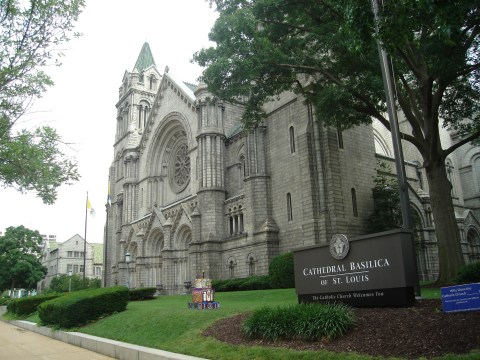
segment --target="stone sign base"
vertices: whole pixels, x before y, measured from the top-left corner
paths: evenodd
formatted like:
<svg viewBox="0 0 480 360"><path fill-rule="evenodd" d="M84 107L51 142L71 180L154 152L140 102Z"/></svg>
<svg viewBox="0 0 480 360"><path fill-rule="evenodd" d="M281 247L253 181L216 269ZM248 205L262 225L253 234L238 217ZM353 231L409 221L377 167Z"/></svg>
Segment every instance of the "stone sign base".
<svg viewBox="0 0 480 360"><path fill-rule="evenodd" d="M340 302L357 307L371 307L394 306L412 306L415 300L414 291L413 286L408 288L399 288L370 290L363 290L324 294L324 293L298 295L298 299L299 303L325 302L334 303Z"/></svg>

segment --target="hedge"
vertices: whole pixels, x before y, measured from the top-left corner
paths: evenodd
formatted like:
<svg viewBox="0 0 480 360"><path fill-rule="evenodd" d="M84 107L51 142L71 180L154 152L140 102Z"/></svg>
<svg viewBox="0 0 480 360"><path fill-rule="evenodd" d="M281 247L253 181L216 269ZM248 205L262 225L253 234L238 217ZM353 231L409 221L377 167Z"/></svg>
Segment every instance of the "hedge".
<svg viewBox="0 0 480 360"><path fill-rule="evenodd" d="M476 282L480 282L480 262L475 262L477 263L472 263L467 265L463 267L459 270L455 279L454 280L455 283L460 284L471 283Z"/></svg>
<svg viewBox="0 0 480 360"><path fill-rule="evenodd" d="M44 302L54 299L61 295L57 293L52 293L50 294L42 294L34 296L15 299L12 299L8 302L7 307L8 312L10 312L20 316L29 315L36 312L38 306Z"/></svg>
<svg viewBox="0 0 480 360"><path fill-rule="evenodd" d="M212 287L218 292L240 291L249 290L258 290L271 289L270 280L269 276L265 275L266 276L252 276L245 278L239 278L223 280L212 280Z"/></svg>
<svg viewBox="0 0 480 360"><path fill-rule="evenodd" d="M38 307L38 315L43 325L53 325L62 328L70 328L85 324L91 321L96 320L103 316L108 315L125 310L128 304L129 292L126 287L108 287L110 288L91 289L72 292L61 297L51 300L45 302Z"/></svg>
<svg viewBox="0 0 480 360"><path fill-rule="evenodd" d="M156 288L148 287L150 288L146 288L130 289L129 292L129 301L131 301L150 300L154 298L154 295L156 291Z"/></svg>
<svg viewBox="0 0 480 360"><path fill-rule="evenodd" d="M286 253L282 254L275 257L270 264L269 269L269 274L271 281L272 288L295 288L294 271L294 267L293 254L291 251Z"/></svg>

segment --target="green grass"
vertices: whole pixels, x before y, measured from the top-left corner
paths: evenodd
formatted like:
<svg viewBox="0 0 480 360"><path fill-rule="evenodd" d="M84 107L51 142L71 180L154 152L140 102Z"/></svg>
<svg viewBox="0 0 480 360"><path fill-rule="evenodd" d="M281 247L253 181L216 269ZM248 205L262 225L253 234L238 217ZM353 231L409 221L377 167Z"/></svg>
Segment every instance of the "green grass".
<svg viewBox="0 0 480 360"><path fill-rule="evenodd" d="M160 297L154 300L141 302L130 302L126 311L108 317L77 330L84 333L140 345L179 353L212 359L330 359L334 360L347 359L352 360L380 359L349 353L340 354L331 352L294 351L282 348L253 347L235 346L223 343L212 338L202 337L201 332L217 320L239 313L249 311L266 306L283 306L297 303L297 298L294 289L278 289L274 290L264 290L220 293L216 293L216 300L220 302L221 308L217 310L189 310L187 304L191 299L190 295L184 295ZM451 359L458 360L474 359L478 357L478 353L469 355L442 357L443 360ZM423 297L438 297L434 289L428 289L422 293Z"/></svg>

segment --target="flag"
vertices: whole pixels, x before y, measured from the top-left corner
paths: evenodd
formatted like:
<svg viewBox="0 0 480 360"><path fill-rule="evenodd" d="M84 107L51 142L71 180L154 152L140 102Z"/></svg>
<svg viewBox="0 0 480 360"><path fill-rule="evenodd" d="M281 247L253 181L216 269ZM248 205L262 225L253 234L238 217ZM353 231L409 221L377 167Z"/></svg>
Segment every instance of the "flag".
<svg viewBox="0 0 480 360"><path fill-rule="evenodd" d="M110 185L110 180L108 183L108 189L107 204L109 206L111 206L111 200Z"/></svg>
<svg viewBox="0 0 480 360"><path fill-rule="evenodd" d="M90 213L91 216L94 216L95 215L95 211L91 204L90 200L89 199L88 197L87 200L87 209Z"/></svg>

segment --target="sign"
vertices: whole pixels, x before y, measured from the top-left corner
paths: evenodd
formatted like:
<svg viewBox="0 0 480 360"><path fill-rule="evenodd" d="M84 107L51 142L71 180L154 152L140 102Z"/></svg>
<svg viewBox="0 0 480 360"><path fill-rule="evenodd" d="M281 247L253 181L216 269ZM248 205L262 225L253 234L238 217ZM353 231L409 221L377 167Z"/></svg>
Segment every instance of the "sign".
<svg viewBox="0 0 480 360"><path fill-rule="evenodd" d="M295 285L299 301L303 303L330 301L338 301L357 306L399 306L412 305L415 299L414 292L415 277L414 268L415 255L413 253L411 232L401 229L348 239L345 235L337 234L333 236L329 244L324 244L305 248L294 251L294 263Z"/></svg>
<svg viewBox="0 0 480 360"><path fill-rule="evenodd" d="M473 283L471 284L467 284L455 286L441 288L441 295L443 311L446 312L454 312L471 311L480 310L480 283Z"/></svg>

